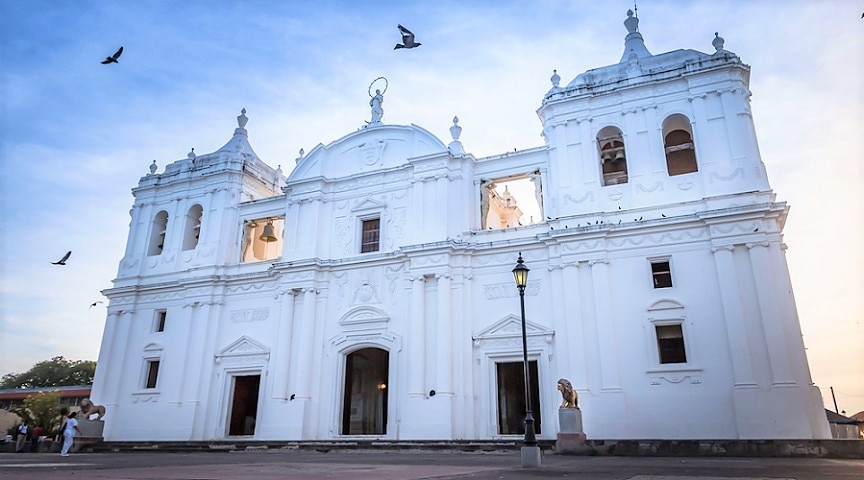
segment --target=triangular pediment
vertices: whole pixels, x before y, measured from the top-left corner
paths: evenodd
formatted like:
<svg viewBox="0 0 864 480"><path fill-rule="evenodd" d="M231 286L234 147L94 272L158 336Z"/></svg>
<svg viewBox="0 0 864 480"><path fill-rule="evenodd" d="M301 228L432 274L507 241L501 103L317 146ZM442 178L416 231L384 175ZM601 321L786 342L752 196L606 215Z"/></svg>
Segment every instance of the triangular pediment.
<svg viewBox="0 0 864 480"><path fill-rule="evenodd" d="M354 213L366 211L377 211L382 210L386 208L386 204L371 198L367 197L351 208L351 211Z"/></svg>
<svg viewBox="0 0 864 480"><path fill-rule="evenodd" d="M269 356L269 348L250 337L244 335L233 342L224 348L216 354L217 359L225 357L251 356L264 355Z"/></svg>
<svg viewBox="0 0 864 480"><path fill-rule="evenodd" d="M521 326L521 318L511 314L496 322L474 336L474 340L480 340L506 338L521 337L522 333ZM550 336L554 335L554 331L543 326L526 320L526 336L530 337L535 336Z"/></svg>

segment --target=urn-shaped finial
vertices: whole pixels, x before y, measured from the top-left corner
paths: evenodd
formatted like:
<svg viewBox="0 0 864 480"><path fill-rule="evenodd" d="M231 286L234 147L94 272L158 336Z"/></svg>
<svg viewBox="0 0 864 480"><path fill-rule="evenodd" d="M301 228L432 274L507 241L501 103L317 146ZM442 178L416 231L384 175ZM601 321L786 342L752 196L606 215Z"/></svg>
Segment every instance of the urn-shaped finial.
<svg viewBox="0 0 864 480"><path fill-rule="evenodd" d="M156 162L155 158L150 166L149 165L150 174L155 174L158 168Z"/></svg>
<svg viewBox="0 0 864 480"><path fill-rule="evenodd" d="M237 117L237 120L239 128L245 128L246 125L248 121L248 117L244 114L246 114L246 110L244 107L241 111L241 115Z"/></svg>
<svg viewBox="0 0 864 480"><path fill-rule="evenodd" d="M458 141L460 137L462 129L458 124L458 116L454 116L453 120L453 124L450 128L450 131L453 141Z"/></svg>
<svg viewBox="0 0 864 480"><path fill-rule="evenodd" d="M553 74L550 79L551 83L552 83L553 87L559 87L561 77L557 74L557 70L553 70Z"/></svg>

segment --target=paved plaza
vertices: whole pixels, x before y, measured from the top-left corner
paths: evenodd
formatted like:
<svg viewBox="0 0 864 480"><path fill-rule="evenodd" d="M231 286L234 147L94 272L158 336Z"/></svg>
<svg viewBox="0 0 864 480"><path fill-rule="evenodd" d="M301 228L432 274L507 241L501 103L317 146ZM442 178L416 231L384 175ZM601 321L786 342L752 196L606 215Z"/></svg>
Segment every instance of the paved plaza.
<svg viewBox="0 0 864 480"><path fill-rule="evenodd" d="M626 457L588 457L544 455L542 468L522 469L518 451L485 453L402 451L337 451L323 452L274 449L263 451L172 453L160 452L108 453L81 453L62 458L57 454L0 454L0 477L4 480L27 479L121 479L140 480L163 479L192 480L265 479L310 480L314 479L375 480L465 479L484 480L553 479L706 480L733 479L859 480L864 477L864 460L799 458Z"/></svg>

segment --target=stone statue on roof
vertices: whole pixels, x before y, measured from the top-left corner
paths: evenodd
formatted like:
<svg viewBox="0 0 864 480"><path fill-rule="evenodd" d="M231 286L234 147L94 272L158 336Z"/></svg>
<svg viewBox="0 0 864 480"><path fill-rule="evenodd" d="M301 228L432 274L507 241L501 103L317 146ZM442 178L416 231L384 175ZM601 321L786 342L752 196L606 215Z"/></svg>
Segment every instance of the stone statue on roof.
<svg viewBox="0 0 864 480"><path fill-rule="evenodd" d="M370 124L380 124L383 116L383 95L379 89L375 89L375 95L371 98L369 103L371 107L371 120Z"/></svg>

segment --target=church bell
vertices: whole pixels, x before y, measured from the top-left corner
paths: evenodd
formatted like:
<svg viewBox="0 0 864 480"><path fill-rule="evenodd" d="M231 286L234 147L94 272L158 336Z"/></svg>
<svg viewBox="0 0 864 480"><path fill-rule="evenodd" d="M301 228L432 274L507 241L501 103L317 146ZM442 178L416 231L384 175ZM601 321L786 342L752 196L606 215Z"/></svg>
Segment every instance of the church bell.
<svg viewBox="0 0 864 480"><path fill-rule="evenodd" d="M278 240L275 234L273 225L272 220L265 225L262 233L259 238L261 241L268 242L274 242Z"/></svg>

